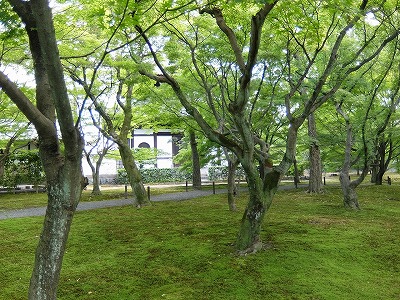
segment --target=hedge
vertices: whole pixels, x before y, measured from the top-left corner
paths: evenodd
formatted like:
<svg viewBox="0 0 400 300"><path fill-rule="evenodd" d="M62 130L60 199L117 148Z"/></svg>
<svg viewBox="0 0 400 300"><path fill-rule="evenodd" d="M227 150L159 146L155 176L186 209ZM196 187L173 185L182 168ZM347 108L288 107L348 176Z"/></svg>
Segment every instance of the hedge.
<svg viewBox="0 0 400 300"><path fill-rule="evenodd" d="M21 150L18 152L16 152L9 155L6 160L3 178L0 178L0 185L1 185L7 188L14 188L18 185L23 184L28 184L35 185L42 184L45 180L45 176L39 155L38 150Z"/></svg>
<svg viewBox="0 0 400 300"><path fill-rule="evenodd" d="M210 181L216 181L223 180L227 180L228 176L228 167L226 166L217 166L215 167L209 167L208 172L208 176ZM242 178L245 176L242 168L238 167L235 172L236 178Z"/></svg>
<svg viewBox="0 0 400 300"><path fill-rule="evenodd" d="M151 168L147 169L141 169L140 172L142 176L143 183L156 183L179 182L184 182L192 179L192 175L177 168ZM126 173L125 169L119 169L117 171L116 184L129 184Z"/></svg>

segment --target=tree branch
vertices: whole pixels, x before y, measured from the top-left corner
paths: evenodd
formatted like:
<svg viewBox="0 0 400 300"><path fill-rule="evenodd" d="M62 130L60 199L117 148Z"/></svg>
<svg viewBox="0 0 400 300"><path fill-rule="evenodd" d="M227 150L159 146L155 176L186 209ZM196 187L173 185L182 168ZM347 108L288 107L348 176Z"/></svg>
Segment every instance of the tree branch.
<svg viewBox="0 0 400 300"><path fill-rule="evenodd" d="M45 117L39 110L17 86L14 82L13 82L0 70L0 86L7 95L17 106L21 111L36 128L40 132L44 132L48 130L52 131L56 129L52 121Z"/></svg>
<svg viewBox="0 0 400 300"><path fill-rule="evenodd" d="M216 22L219 27L227 37L229 41L237 62L242 74L244 74L246 66L245 65L244 59L242 54L242 50L238 43L237 39L234 32L233 31L226 23L222 12L220 8L215 7L213 8L204 8L200 10L200 14L202 14L206 13L210 15L214 18L215 18Z"/></svg>

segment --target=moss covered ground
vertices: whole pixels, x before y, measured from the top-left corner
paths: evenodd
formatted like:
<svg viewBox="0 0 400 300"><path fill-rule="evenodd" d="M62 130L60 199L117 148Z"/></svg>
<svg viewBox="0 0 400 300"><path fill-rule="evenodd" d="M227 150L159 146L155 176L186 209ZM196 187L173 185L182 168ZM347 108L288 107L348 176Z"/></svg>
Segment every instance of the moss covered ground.
<svg viewBox="0 0 400 300"><path fill-rule="evenodd" d="M225 195L216 195L180 202L160 202L139 210L129 206L81 212L76 213L66 252L59 286L58 299L171 299L175 300L228 299L236 300L255 299L400 299L400 186L395 184L391 186L362 186L358 189L361 211L356 212L344 210L339 187L329 187L322 195L310 195L299 189L278 192L264 222L262 238L266 245L264 249L255 255L239 256L235 254L234 243L246 201L246 194L242 192L237 200L239 211L235 213L229 211ZM0 221L0 299L26 299L28 285L34 257L34 253L43 221L41 217Z"/></svg>

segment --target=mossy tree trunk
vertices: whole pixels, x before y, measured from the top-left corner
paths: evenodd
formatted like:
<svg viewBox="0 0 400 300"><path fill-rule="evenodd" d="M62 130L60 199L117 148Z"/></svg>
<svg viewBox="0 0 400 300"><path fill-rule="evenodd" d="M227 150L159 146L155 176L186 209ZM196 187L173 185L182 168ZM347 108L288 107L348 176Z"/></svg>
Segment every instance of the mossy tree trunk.
<svg viewBox="0 0 400 300"><path fill-rule="evenodd" d="M380 141L378 149L379 162L378 166L378 170L376 174L376 178L375 183L377 185L382 185L383 183L383 179L385 172L386 172L393 157L393 150L394 152L393 142L389 136L388 140L384 140Z"/></svg>
<svg viewBox="0 0 400 300"><path fill-rule="evenodd" d="M308 134L310 139L309 152L309 161L310 169L309 180L308 193L322 193L322 174L321 159L320 148L319 148L316 124L314 113L313 113L308 116Z"/></svg>
<svg viewBox="0 0 400 300"><path fill-rule="evenodd" d="M251 151L243 151L244 156L239 155L239 159L245 172L248 185L249 195L248 203L242 218L236 245L239 253L244 254L257 252L262 246L260 235L261 227L265 214L271 206L273 198L278 188L281 178L289 169L295 160L297 137L298 129L305 119L295 119L288 130L287 139L286 151L282 160L278 166L273 166L268 163L264 163L263 178L260 177L260 172L256 167L251 156ZM247 126L243 123L244 128Z"/></svg>
<svg viewBox="0 0 400 300"><path fill-rule="evenodd" d="M46 177L48 198L48 203L42 231L36 251L35 260L27 299L43 300L56 299L58 283L64 254L68 236L75 210L79 202L84 183L81 171L81 162L83 142L73 118L58 51L51 11L46 0L29 1L9 0L9 2L24 24L29 41L30 50L32 55L36 85L36 107L17 85L9 80L5 74L0 72L0 85L3 90L35 127L39 137L39 152L43 165ZM56 113L64 148L61 153L59 137L56 125Z"/></svg>
<svg viewBox="0 0 400 300"><path fill-rule="evenodd" d="M61 165L57 166L58 170L58 174L55 178L47 179L48 203L42 231L36 251L35 262L30 282L29 293L28 299L56 299L58 285L62 263L68 237L74 214L80 198L83 184L80 164L74 160L65 162ZM42 155L45 160L48 155Z"/></svg>
<svg viewBox="0 0 400 300"><path fill-rule="evenodd" d="M132 150L127 143L122 143L118 142L118 147L122 162L127 174L128 179L134 195L134 206L139 207L143 206L149 202L147 194L144 186L142 181L142 177L134 159L132 152Z"/></svg>

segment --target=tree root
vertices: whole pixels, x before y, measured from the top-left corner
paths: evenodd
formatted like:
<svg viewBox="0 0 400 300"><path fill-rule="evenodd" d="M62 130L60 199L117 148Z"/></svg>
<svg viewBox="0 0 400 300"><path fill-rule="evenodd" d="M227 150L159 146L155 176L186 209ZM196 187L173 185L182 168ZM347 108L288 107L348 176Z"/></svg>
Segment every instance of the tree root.
<svg viewBox="0 0 400 300"><path fill-rule="evenodd" d="M237 251L237 255L241 256L245 256L249 254L254 254L258 252L263 250L272 249L273 247L273 246L272 242L270 242L264 243L258 240L254 243L248 248L244 250L239 250Z"/></svg>

